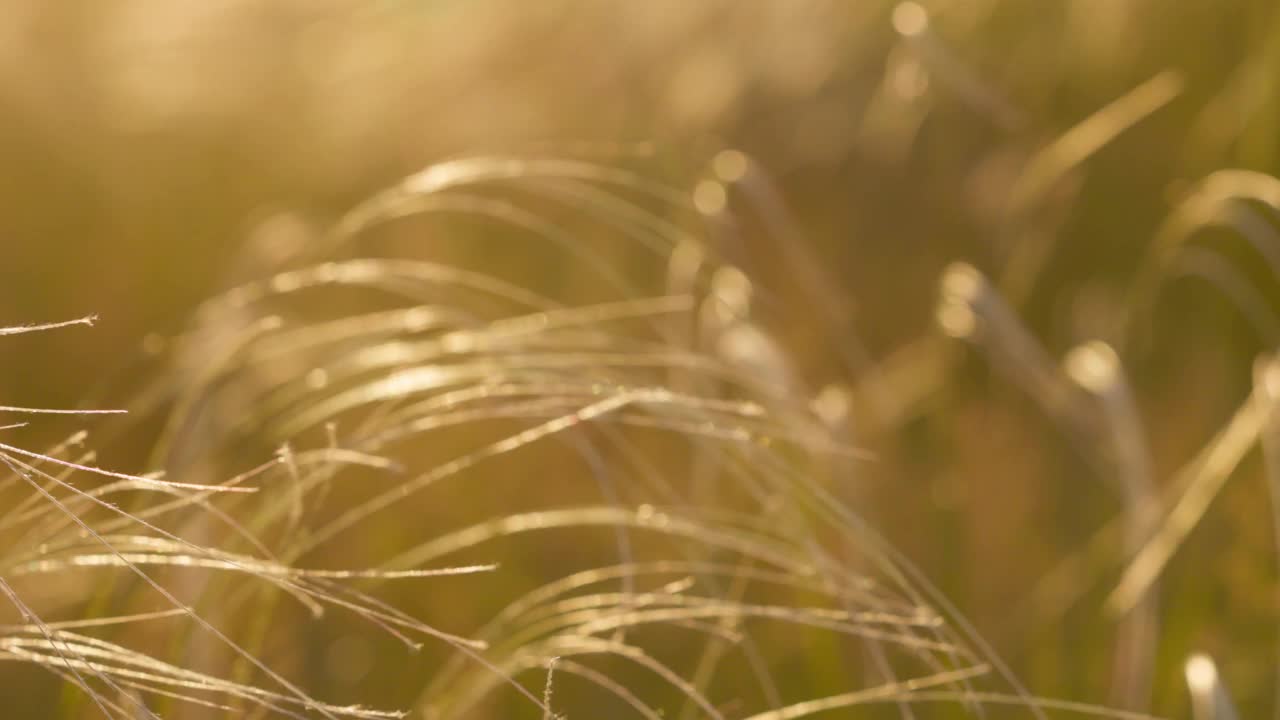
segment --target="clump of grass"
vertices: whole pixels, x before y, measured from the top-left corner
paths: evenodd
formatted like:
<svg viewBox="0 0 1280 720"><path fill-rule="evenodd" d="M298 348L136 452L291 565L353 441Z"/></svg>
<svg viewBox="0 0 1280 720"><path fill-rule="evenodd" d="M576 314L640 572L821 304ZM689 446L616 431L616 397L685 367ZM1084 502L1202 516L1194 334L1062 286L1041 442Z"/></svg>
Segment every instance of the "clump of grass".
<svg viewBox="0 0 1280 720"><path fill-rule="evenodd" d="M645 297L621 273L598 274L604 300L569 304L522 284L452 263L382 257L309 261L241 285L206 303L190 330L174 341L172 371L159 374L136 412L163 417L153 456L166 471L141 476L102 470L75 453L84 436L38 454L2 445L16 501L0 522L12 537L0 577L22 619L1 640L7 657L39 665L78 686L102 715L119 718L206 709L299 717L388 717L399 712L324 701L323 684L292 679L307 662L270 666L282 627L305 629L335 609L400 642L405 658L426 657L411 707L435 718L553 712L535 677L556 663L556 716L597 716L625 710L644 716L794 718L870 703L911 704L946 697L975 708L992 699L1044 713L950 606L839 497L845 477L867 459L838 435L786 368L787 357L752 310L758 293L748 278L681 224L695 217L679 192L623 171L583 161L513 157L454 161L433 167L359 206L321 244L332 254L391 221L462 210L510 225L510 242L546 242L585 272L611 267L611 255L636 246L655 277L680 278L667 292ZM620 245L598 245L509 201L476 198L497 188L519 199L526 188L604 226ZM408 607L439 611L473 602L493 609L489 620L460 632L438 629ZM477 572L499 580L481 592L457 579L440 590L393 590L407 582ZM498 557L532 552L546 572L505 581ZM816 675L809 683L776 671L781 658L804 658ZM315 568L308 559L366 557L371 569ZM38 607L22 599L30 587L58 581ZM983 691L975 683L1005 684L1014 694Z"/></svg>
<svg viewBox="0 0 1280 720"><path fill-rule="evenodd" d="M225 354L194 370L208 396L184 404L209 408L220 398L235 398L239 409L210 419L227 436L288 439L325 435L328 443L366 456L393 457L406 471L368 490L345 492L331 473L304 478L260 508L272 519L303 516L291 506L321 507L340 492L347 499L317 514L325 519L293 534L282 556L288 563L357 537L387 512L450 498L422 533L397 533L405 548L382 563L388 569L416 568L536 536L597 537L592 528L606 529L608 541L570 562L550 553L553 583L526 593L478 630L484 659L459 654L425 678L416 706L432 717L473 716L508 693L537 704L531 677L557 658L560 674L644 716L722 717L758 711L793 718L810 712L776 676L769 657L794 652L769 626L792 626L827 635L836 655L861 647L851 658L822 660L862 669L879 694L831 697L831 708L879 698L909 703L911 689L950 687L960 694L998 663L942 618L918 582L813 472L836 458L858 459L781 380L784 357L750 314L750 281L677 223L692 210L679 192L614 168L577 160L511 157L455 160L429 169L354 209L327 238L334 251L389 222L459 211L478 213L511 227L509 243L546 243L582 273L612 267L610 256L634 245L656 278L678 276L663 267L682 262L680 293L640 297L631 281L615 272L597 274L602 301L572 304L461 264L387 258L320 261L235 288L206 306L190 343L202 333L224 338ZM610 245L536 218L514 202L527 187L603 224ZM370 309L354 315L292 321L285 312L325 305L324 294L351 293ZM524 473L486 468L518 454L541 458L554 473ZM550 504L519 488L555 480L552 496L584 499ZM448 433L473 449L431 453L423 444ZM693 649L697 663L670 654L676 647ZM509 488L489 503L484 484ZM474 199L498 188L513 200ZM445 487L459 482L480 486L464 493ZM556 711L575 716L569 700ZM718 695L739 703L727 711Z"/></svg>
<svg viewBox="0 0 1280 720"><path fill-rule="evenodd" d="M1171 571L1257 444L1274 497L1276 391L1271 355L1258 359L1246 398L1208 394L1235 408L1207 441L1161 438L1149 379L1198 341L1176 327L1175 353L1158 320L1185 278L1207 279L1267 349L1280 337L1270 282L1278 181L1263 172L1227 168L1206 173L1201 161L1225 143L1223 108L1251 109L1231 121L1254 126L1253 155L1265 159L1272 123L1243 117L1267 105L1266 51L1246 55L1187 132L1185 175L1161 189L1171 208L1102 312L1081 306L1108 280L1073 278L1065 247L1090 233L1092 164L1204 90L1197 72L1143 67L1107 91L1101 109L1039 128L1059 81L1034 70L1003 80L967 56L1011 10L985 3L936 12L911 1L882 9L885 39L858 23L856 46L884 46L857 102L814 103L793 135L830 127L830 109L866 105L849 129L795 153L843 152L889 177L940 138L964 157L935 185L910 196L943 219L922 227L951 231L955 216L973 223L984 243L938 242L938 295L932 326L892 330L908 337L899 351L880 359L851 329L857 311L844 282L809 253L799 223L762 165L736 149L716 151L688 183L668 184L639 166L641 153L595 145L592 152L471 155L438 162L358 204L304 240L255 235L248 270L171 337L125 418L78 418L93 429L37 453L0 442L0 587L15 621L0 628L0 659L40 666L78 690L56 701L65 717L654 717L768 719L895 712L900 717L1056 713L1141 718L1152 707L1180 707L1185 691L1197 718L1236 716L1216 663L1197 653L1201 618L1173 613L1206 593ZM1024 605L985 622L1018 663L1121 709L1035 697L939 590L879 533L946 546L933 564L945 586L964 586L945 510L902 531L877 502L878 478L956 505L944 486L973 482L967 504L975 534L1033 527L999 497L1033 483L1055 516L1090 521L1094 503L1111 517L1063 532L1068 548ZM152 453L139 475L104 469L86 448L119 427L144 438ZM806 92L834 79L841 57L833 45L810 56L814 78L776 76L779 86ZM1014 585L1011 537L965 566ZM694 55L693 70L753 56L720 40ZM15 417L118 412L0 406ZM1142 215L1119 171L1126 199L1105 205L1113 219ZM912 233L912 218L891 215L874 235ZM1096 41L1104 65L1134 43ZM717 23L713 3L691 11L689 26ZM748 85L725 90L721 111L746 102ZM975 476L1007 475L985 496ZM1238 235L1247 263L1217 241ZM0 329L1 336L89 322ZM1238 670L1257 654L1217 655ZM940 133L960 117L983 129ZM893 319L900 314L876 297L867 306ZM981 198L949 201L965 185Z"/></svg>
<svg viewBox="0 0 1280 720"><path fill-rule="evenodd" d="M94 453L83 449L88 433L79 432L42 453L0 443L0 462L10 471L0 488L8 498L0 527L7 540L0 562L0 590L22 622L0 628L0 657L41 666L81 690L97 710L107 717L158 717L153 703L167 699L197 706L229 710L251 706L285 716L374 718L400 716L399 712L329 704L315 699L257 658L244 645L204 617L178 583L162 582L157 569L198 569L220 571L282 590L317 617L328 607L345 609L400 636L402 628L473 648L475 644L433 629L337 582L360 578L390 580L492 571L492 565L409 571L317 570L282 564L248 527L217 506L219 495L256 495L260 483L301 467L358 462L385 464L353 453L310 453L302 457L278 458L221 483L203 484L167 478L162 472L136 476L93 466ZM265 679L264 685L247 684L164 661L155 656L91 634L95 631L126 631L137 625L166 624L165 634L181 633L173 622L211 639L238 661L256 669ZM206 521L220 525L254 549L249 554L223 550L205 540L190 540L188 531ZM87 318L70 322L0 329L0 336L91 323ZM39 414L99 414L119 411L4 408L8 412ZM90 617L73 617L77 609L89 609ZM162 608L124 612L133 606ZM105 576L96 567L118 571Z"/></svg>

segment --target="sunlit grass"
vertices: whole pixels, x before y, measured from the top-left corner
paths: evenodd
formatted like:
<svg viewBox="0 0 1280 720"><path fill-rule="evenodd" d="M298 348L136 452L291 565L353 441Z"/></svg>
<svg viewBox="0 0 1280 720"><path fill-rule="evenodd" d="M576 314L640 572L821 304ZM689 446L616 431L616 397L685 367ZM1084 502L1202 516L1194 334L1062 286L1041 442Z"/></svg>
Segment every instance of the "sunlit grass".
<svg viewBox="0 0 1280 720"><path fill-rule="evenodd" d="M1218 6L1077 2L679 4L513 8L494 2L369 7L281 2L270 19L235 1L215 12L123 6L84 14L20 2L0 12L13 31L0 58L0 95L13 118L0 132L15 172L1 230L12 310L0 331L9 399L0 397L0 670L38 668L59 682L24 693L15 707L47 717L282 717L671 718L1193 716L1199 720L1262 716L1276 704L1277 388L1278 297L1274 7L1244 0ZM0 676L0 697L32 676Z"/></svg>

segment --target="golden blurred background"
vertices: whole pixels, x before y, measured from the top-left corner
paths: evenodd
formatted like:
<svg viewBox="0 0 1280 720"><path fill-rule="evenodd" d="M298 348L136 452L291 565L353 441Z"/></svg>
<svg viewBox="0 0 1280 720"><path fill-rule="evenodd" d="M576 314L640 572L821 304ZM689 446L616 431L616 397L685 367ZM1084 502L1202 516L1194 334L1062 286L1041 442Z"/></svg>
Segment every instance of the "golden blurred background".
<svg viewBox="0 0 1280 720"><path fill-rule="evenodd" d="M717 256L750 279L753 321L785 353L789 394L841 419L840 439L870 457L831 471L836 491L944 593L1035 695L1107 705L1119 702L1111 690L1119 616L1106 605L1135 550L1119 538L1127 511L1173 516L1194 460L1253 393L1255 360L1280 342L1276 193L1265 178L1280 171L1280 14L1273 2L1112 0L914 2L564 2L277 0L50 2L7 0L0 12L0 327L97 315L96 327L2 339L0 400L16 407L145 406L133 424L42 418L5 442L43 448L83 425L95 430L101 466L140 472L166 466L215 482L270 458L281 437L231 426L258 401L232 401L189 433L229 438L183 451L184 431L164 429L183 392L145 394L156 378L181 385L208 348L191 339L202 301L236 285L323 258L408 257L484 272L572 304L630 299L592 264L469 219L409 220L335 246L331 229L354 207L424 168L458 157L573 158L676 190L670 227L705 237ZM1276 706L1276 551L1265 454L1247 449L1230 467L1161 573L1149 699L1130 709L1177 717L1190 713L1182 663L1196 651L1212 655L1243 717L1262 717ZM405 660L396 641L360 639L368 627L329 619L321 629L292 629L277 652L307 687L335 703L411 706L441 658ZM551 481L570 462L542 449L487 470L495 478L544 463L536 488L506 481L491 497L483 476L436 491L429 507L399 505L362 539L311 557L313 566L370 563L457 516L501 511L503 502L576 501L578 490ZM664 294L673 269L634 250L616 229L546 199L534 183L481 190L470 200L517 219L509 198L592 249L641 297ZM1095 339L1112 344L1126 380L1120 409L1063 390L1056 369L1072 349ZM41 669L0 662L0 695L21 717L94 716ZM486 579L481 603L462 590L470 580L444 578L430 600L398 599L460 634L482 623L509 586ZM779 659L780 685L816 694L840 692L839 670L820 678L825 646ZM571 537L543 556L503 550L512 588L558 576L554 558L583 551ZM286 317L324 318L383 307L369 298L333 295L289 307ZM447 431L417 453L438 463L479 436ZM654 439L652 462L680 486L685 452ZM1120 466L1151 481L1136 501L1113 475ZM963 717L961 705L918 707L920 717ZM1085 350L1064 376L1112 357ZM472 717L535 712L498 705ZM867 710L870 718L907 712L893 705ZM1186 208L1221 190L1220 203Z"/></svg>

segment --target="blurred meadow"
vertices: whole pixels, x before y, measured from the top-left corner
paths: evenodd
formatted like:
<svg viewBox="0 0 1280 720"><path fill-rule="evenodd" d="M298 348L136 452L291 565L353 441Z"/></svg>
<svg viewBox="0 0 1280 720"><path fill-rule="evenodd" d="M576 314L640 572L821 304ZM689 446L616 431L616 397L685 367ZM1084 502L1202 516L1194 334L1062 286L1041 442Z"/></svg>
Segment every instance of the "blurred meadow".
<svg viewBox="0 0 1280 720"><path fill-rule="evenodd" d="M1280 717L1280 359L1280 7L1261 0L514 2L300 0L188 2L0 2L0 329L0 715L6 718L373 718L643 718ZM122 409L128 414L50 414L37 409Z"/></svg>

